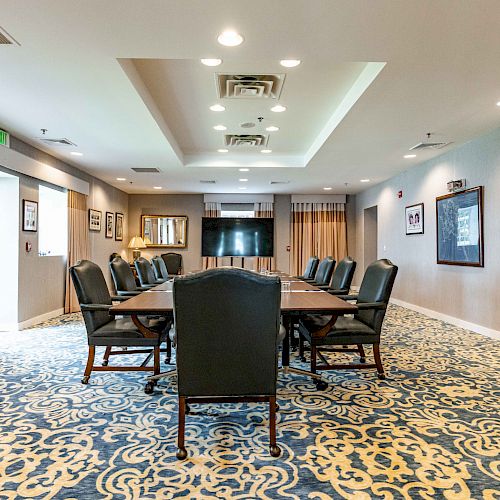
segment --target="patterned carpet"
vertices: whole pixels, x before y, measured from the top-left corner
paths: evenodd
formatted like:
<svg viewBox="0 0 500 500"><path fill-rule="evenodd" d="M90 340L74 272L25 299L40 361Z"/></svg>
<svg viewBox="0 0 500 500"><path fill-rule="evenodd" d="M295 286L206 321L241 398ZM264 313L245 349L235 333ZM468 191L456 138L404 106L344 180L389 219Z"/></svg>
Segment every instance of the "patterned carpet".
<svg viewBox="0 0 500 500"><path fill-rule="evenodd" d="M277 460L268 455L267 413L262 405L193 406L193 414L188 416L186 436L189 459L182 463L175 460L177 412L175 379L162 381L154 395L143 394L144 373L96 373L87 387L80 384L86 356L86 334L79 315L65 316L22 332L0 333L0 498L115 499L129 498L328 499L332 498L381 499L404 498L499 499L499 366L500 342L452 326L396 306L390 306L384 329L382 353L388 379L379 382L374 371L339 372L326 375L330 387L324 392L317 392L310 381L294 375L279 375L278 441L284 453Z"/></svg>

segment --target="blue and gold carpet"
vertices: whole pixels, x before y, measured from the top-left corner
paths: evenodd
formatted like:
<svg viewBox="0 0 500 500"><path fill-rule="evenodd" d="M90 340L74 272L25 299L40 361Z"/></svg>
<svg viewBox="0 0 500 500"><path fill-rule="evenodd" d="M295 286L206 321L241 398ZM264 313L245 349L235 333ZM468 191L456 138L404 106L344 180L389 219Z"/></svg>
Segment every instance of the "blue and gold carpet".
<svg viewBox="0 0 500 500"><path fill-rule="evenodd" d="M388 378L379 382L374 371L328 372L329 388L319 393L310 381L294 375L280 375L278 399L280 407L277 429L282 456L276 460L268 455L267 411L263 405L192 406L194 414L187 416L186 442L189 455L185 462L176 461L177 405L174 379L162 381L153 396L144 394L144 373L95 373L87 387L80 383L86 357L86 334L80 315L69 315L22 332L0 333L0 498L112 499L133 498L324 499L337 498L375 499L432 498L461 499L500 499L500 440L498 384L500 342L392 305L385 320L382 354Z"/></svg>

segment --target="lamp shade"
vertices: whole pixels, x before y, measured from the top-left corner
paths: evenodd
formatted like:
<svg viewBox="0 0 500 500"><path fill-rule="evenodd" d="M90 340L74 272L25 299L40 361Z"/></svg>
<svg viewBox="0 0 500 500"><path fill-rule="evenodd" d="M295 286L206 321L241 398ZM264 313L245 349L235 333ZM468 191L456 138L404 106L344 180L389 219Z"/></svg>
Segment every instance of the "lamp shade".
<svg viewBox="0 0 500 500"><path fill-rule="evenodd" d="M146 245L141 237L137 236L133 236L135 237L132 237L127 247L133 249L146 248Z"/></svg>
<svg viewBox="0 0 500 500"><path fill-rule="evenodd" d="M143 240L146 246L149 245L153 244L152 243L149 237L147 236L145 236Z"/></svg>

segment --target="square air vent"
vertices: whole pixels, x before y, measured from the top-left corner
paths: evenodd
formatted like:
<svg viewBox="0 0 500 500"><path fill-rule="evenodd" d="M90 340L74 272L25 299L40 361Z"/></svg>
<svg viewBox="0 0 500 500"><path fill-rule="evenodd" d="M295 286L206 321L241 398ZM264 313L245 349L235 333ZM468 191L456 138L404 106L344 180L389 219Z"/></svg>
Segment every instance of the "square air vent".
<svg viewBox="0 0 500 500"><path fill-rule="evenodd" d="M11 36L1 27L0 28L0 45L19 45L19 43Z"/></svg>
<svg viewBox="0 0 500 500"><path fill-rule="evenodd" d="M225 146L244 147L259 147L266 146L268 141L268 136L257 134L225 134Z"/></svg>
<svg viewBox="0 0 500 500"><path fill-rule="evenodd" d="M156 168L146 167L134 167L136 168L131 168L134 172L141 173L159 173L160 171L160 170Z"/></svg>
<svg viewBox="0 0 500 500"><path fill-rule="evenodd" d="M200 180L200 183L205 184L214 184L217 182L214 180Z"/></svg>
<svg viewBox="0 0 500 500"><path fill-rule="evenodd" d="M422 142L417 144L409 149L411 151L426 149L440 149L452 143L440 142Z"/></svg>
<svg viewBox="0 0 500 500"><path fill-rule="evenodd" d="M219 98L250 99L279 99L285 78L286 74L273 74L261 75L245 74L241 75L223 74L216 74L216 81L217 93Z"/></svg>
<svg viewBox="0 0 500 500"><path fill-rule="evenodd" d="M37 139L49 145L56 146L69 146L76 147L76 144L66 138L50 138L40 137Z"/></svg>

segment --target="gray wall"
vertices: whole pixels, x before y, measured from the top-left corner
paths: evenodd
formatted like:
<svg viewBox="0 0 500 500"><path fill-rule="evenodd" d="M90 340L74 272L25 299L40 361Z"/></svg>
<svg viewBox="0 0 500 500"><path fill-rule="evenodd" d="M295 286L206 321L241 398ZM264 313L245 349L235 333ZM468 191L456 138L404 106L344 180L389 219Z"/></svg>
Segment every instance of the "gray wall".
<svg viewBox="0 0 500 500"><path fill-rule="evenodd" d="M497 256L500 242L500 129L422 164L360 194L356 198L356 228L357 234L356 257L359 263L354 283L359 286L364 268L363 241L364 232L363 219L364 209L378 205L378 258L390 258L400 267L393 294L394 298L491 329L500 330L500 310L495 299L498 294L498 278L500 274L500 260ZM447 180L466 178L468 187L484 185L484 268L441 265L436 264L436 231L435 198L446 193ZM424 202L425 229L423 235L405 235L404 206ZM403 198L399 200L396 193L403 190Z"/></svg>

